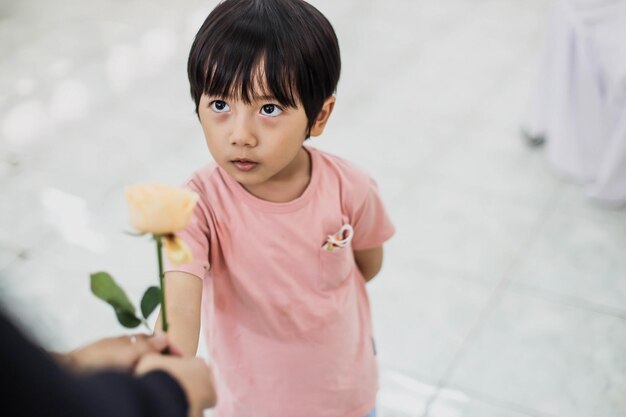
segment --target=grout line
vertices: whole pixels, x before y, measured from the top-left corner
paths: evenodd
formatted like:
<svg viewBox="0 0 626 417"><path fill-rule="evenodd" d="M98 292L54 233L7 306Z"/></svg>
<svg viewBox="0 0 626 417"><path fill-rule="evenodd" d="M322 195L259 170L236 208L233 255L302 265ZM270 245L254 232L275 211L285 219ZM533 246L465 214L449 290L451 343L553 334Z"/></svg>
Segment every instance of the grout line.
<svg viewBox="0 0 626 417"><path fill-rule="evenodd" d="M513 292L521 293L560 305L576 309L626 320L626 311L622 309L591 301L578 297L560 293L556 291L546 289L523 283L512 281L509 288Z"/></svg>
<svg viewBox="0 0 626 417"><path fill-rule="evenodd" d="M553 414L548 414L531 409L523 405L499 399L471 389L462 388L447 388L448 390L452 390L464 393L481 402L482 403L514 412L530 417L559 417Z"/></svg>

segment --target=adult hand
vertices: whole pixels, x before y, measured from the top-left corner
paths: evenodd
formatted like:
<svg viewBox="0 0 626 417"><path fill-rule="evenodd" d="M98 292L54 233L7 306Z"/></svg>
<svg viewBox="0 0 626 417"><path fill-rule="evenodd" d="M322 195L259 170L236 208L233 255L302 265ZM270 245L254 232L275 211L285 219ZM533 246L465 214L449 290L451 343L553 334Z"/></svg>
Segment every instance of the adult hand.
<svg viewBox="0 0 626 417"><path fill-rule="evenodd" d="M136 334L136 335L113 337L101 339L71 352L60 356L62 361L69 365L69 367L77 371L87 371L105 368L114 369L125 371L130 371L134 369L141 357L147 354L160 353L168 346L168 340L166 335L162 334L151 336L143 334Z"/></svg>
<svg viewBox="0 0 626 417"><path fill-rule="evenodd" d="M214 406L217 400L214 385L212 370L203 359L196 357L176 357L153 354L149 354L142 357L137 365L136 370L136 374L144 374L151 371L160 370L165 371L178 381L185 393L189 404L189 417L202 417L204 410Z"/></svg>

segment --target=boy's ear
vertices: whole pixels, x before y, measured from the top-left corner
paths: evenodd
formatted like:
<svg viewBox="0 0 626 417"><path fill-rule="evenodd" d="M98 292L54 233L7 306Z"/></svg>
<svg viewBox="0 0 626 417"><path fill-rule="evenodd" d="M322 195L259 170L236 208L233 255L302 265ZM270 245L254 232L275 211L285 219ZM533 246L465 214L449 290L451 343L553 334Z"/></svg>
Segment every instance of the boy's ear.
<svg viewBox="0 0 626 417"><path fill-rule="evenodd" d="M334 96L331 96L325 101L319 113L310 130L310 136L318 136L322 134L330 116L334 108L336 100Z"/></svg>

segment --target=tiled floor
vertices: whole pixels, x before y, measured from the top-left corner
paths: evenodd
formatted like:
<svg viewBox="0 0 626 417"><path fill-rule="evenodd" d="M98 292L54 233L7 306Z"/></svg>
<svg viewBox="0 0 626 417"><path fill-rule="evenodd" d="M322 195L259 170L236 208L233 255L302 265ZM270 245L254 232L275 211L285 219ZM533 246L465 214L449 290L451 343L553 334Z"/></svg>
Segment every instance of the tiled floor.
<svg viewBox="0 0 626 417"><path fill-rule="evenodd" d="M526 148L519 137L518 127L532 82L550 2L541 0L320 0L314 2L334 23L342 46L344 66L336 110L326 134L311 143L351 159L367 168L378 181L399 233L387 246L385 269L370 287L382 374L378 413L383 417L618 417L626 415L626 212L596 209L585 201L582 190L553 176L540 150ZM177 183L209 159L188 93L185 58L194 32L215 1L8 0L0 4L0 296L47 345L61 350L120 330L107 306L90 296L87 277L90 272L106 268L122 281L136 301L155 273L152 245L122 234L128 223L121 190L125 184L147 179Z"/></svg>

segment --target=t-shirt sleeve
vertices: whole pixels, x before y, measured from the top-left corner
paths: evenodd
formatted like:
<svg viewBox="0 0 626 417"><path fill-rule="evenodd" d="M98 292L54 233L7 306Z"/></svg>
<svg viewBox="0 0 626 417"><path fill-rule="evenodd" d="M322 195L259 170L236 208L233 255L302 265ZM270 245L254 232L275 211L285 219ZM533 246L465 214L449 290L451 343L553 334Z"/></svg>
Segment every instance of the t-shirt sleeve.
<svg viewBox="0 0 626 417"><path fill-rule="evenodd" d="M361 250L372 249L380 246L387 240L393 236L395 229L385 209L375 181L369 178L364 200L356 206L352 220L354 231L354 236L352 242L352 246L354 250Z"/></svg>
<svg viewBox="0 0 626 417"><path fill-rule="evenodd" d="M187 183L186 187L192 191L198 193L200 197L188 224L186 228L175 234L184 241L190 249L192 256L192 262L179 265L174 265L165 257L165 272L183 272L191 274L203 279L210 267L209 257L210 255L210 227L209 222L210 216L210 212L200 185L196 180L192 179Z"/></svg>

